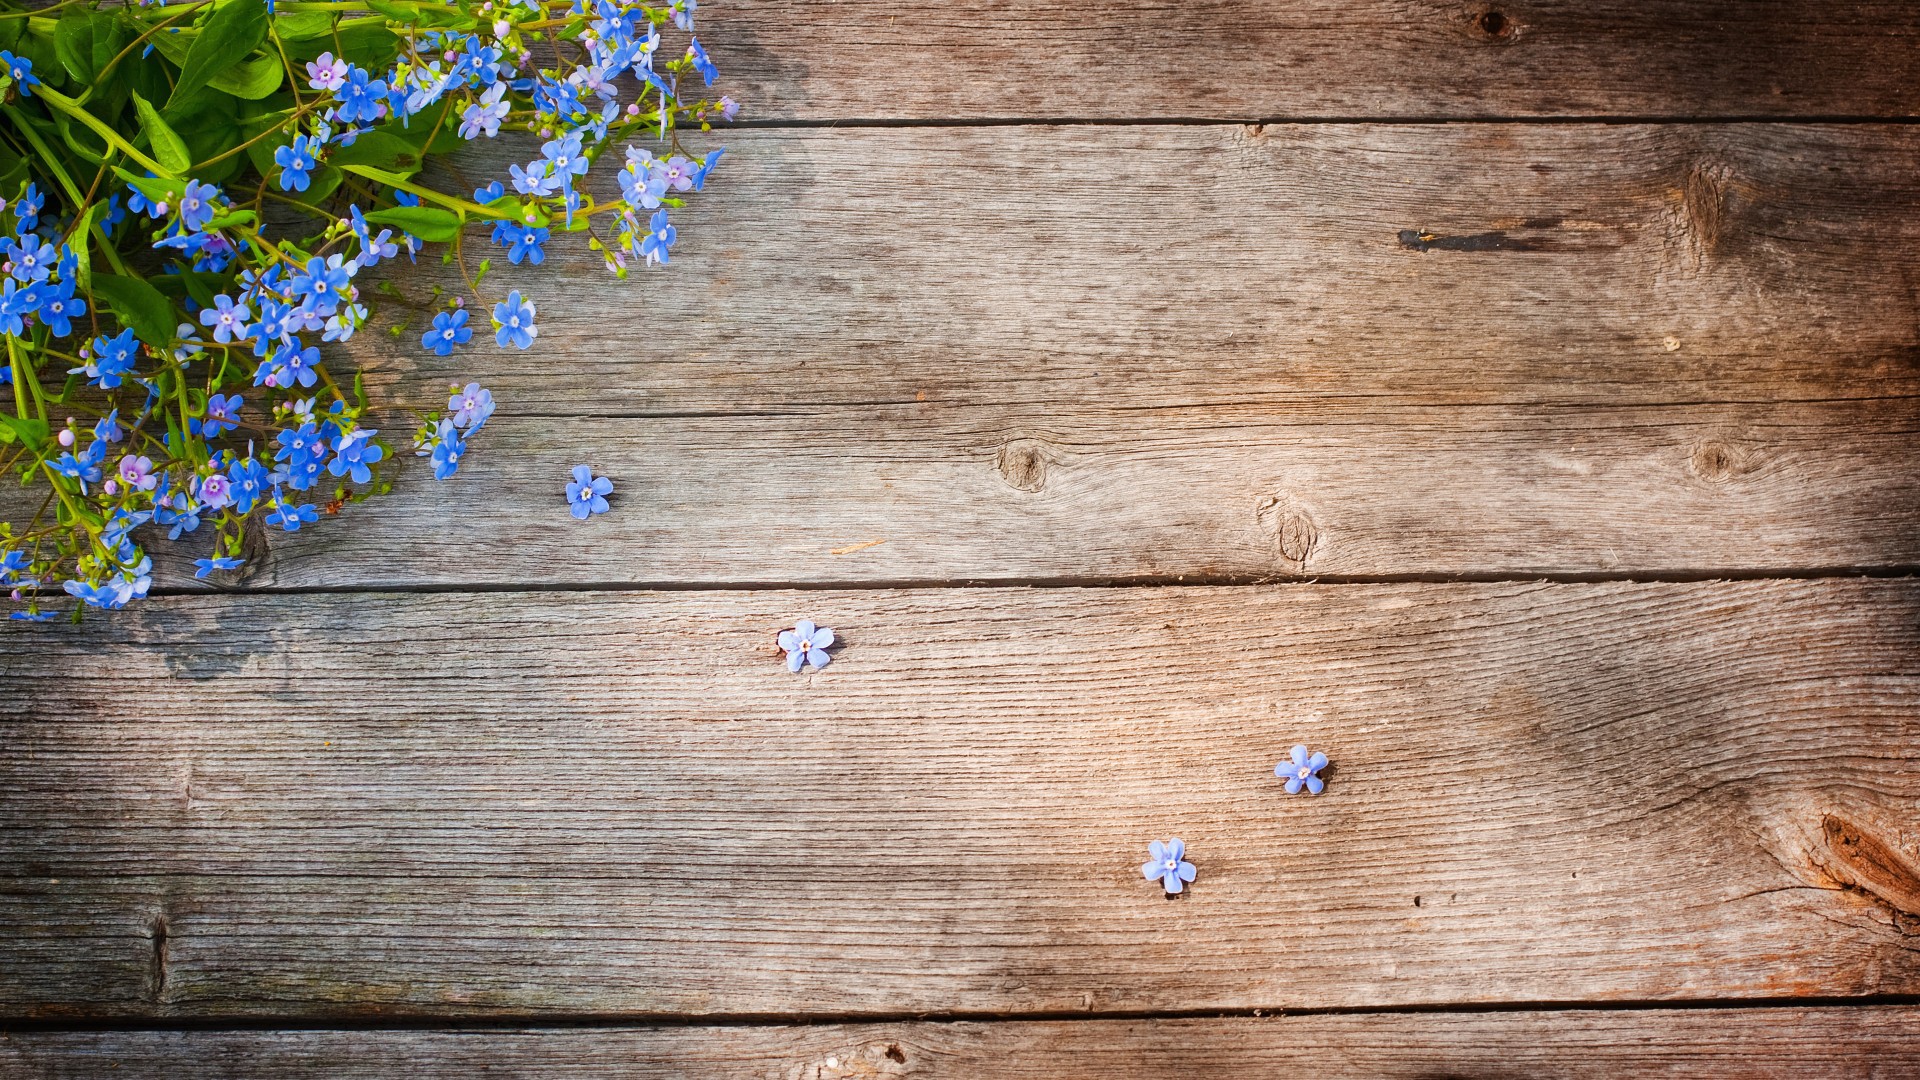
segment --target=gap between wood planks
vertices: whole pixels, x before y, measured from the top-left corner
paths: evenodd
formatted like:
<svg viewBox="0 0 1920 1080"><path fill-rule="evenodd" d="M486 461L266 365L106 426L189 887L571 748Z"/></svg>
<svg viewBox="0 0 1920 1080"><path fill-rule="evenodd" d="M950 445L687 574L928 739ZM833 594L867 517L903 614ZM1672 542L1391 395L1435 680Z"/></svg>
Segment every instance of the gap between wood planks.
<svg viewBox="0 0 1920 1080"><path fill-rule="evenodd" d="M0 1018L0 1034L38 1032L194 1031L202 1032L502 1030L812 1027L858 1024L1034 1023L1337 1016L1454 1015L1502 1015L1550 1012L1679 1013L1718 1010L1829 1009L1839 1011L1920 1005L1920 994L1873 994L1854 997L1783 997L1416 1004L1354 1007L1010 1012L983 1011L699 1014L645 1013L505 1013L371 1017L360 1014L293 1018L212 1016L169 1018Z"/></svg>
<svg viewBox="0 0 1920 1080"><path fill-rule="evenodd" d="M982 116L967 118L853 118L830 120L768 119L715 124L712 131L751 130L864 128L1047 127L1090 126L1129 127L1147 126L1294 125L1346 126L1553 125L1722 125L1745 124L1790 125L1909 125L1920 123L1920 116L1881 116L1846 114L1795 116L1748 114L1672 116L1652 114L1605 114L1542 116L1513 115L1382 117L1357 115L1278 115L1258 117L1204 116L1129 118L1070 116L1035 118Z"/></svg>
<svg viewBox="0 0 1920 1080"><path fill-rule="evenodd" d="M912 579L856 582L784 581L691 582L674 580L618 582L494 583L425 583L410 585L358 585L233 588L152 587L151 596L378 594L659 592L847 591L1032 588L1039 589L1085 589L1315 585L1488 584L1514 583L1583 584L1910 578L1920 577L1920 564L1886 566L1841 566L1785 568L1707 568L1652 572L1512 573L1345 575L1178 575L1111 578L1012 578Z"/></svg>

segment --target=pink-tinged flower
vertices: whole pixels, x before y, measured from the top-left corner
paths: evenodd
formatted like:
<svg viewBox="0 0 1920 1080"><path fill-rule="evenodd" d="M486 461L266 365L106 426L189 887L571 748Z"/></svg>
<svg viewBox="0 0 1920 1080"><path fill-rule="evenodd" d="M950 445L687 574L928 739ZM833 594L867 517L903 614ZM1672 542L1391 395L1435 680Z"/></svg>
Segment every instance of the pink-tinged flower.
<svg viewBox="0 0 1920 1080"><path fill-rule="evenodd" d="M344 60L335 58L330 52L324 52L315 60L306 65L310 80L309 84L312 88L328 93L333 93L346 83L348 72L348 65Z"/></svg>
<svg viewBox="0 0 1920 1080"><path fill-rule="evenodd" d="M215 473L201 480L197 494L200 501L210 510L217 510L228 506L233 500L230 481L225 474Z"/></svg>
<svg viewBox="0 0 1920 1080"><path fill-rule="evenodd" d="M152 473L153 463L148 457L127 455L121 459L118 466L118 477L130 490L151 491L157 484L157 477Z"/></svg>

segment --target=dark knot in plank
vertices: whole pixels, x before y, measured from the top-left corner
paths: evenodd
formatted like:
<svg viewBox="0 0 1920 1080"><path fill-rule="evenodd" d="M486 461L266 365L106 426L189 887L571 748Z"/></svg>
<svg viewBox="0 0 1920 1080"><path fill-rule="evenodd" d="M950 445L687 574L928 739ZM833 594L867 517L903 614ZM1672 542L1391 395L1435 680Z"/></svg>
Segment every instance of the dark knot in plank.
<svg viewBox="0 0 1920 1080"><path fill-rule="evenodd" d="M1869 896L1894 912L1896 925L1905 933L1920 932L1920 875L1906 855L1856 824L1828 813L1822 819L1822 831L1833 861L1824 869L1844 886Z"/></svg>

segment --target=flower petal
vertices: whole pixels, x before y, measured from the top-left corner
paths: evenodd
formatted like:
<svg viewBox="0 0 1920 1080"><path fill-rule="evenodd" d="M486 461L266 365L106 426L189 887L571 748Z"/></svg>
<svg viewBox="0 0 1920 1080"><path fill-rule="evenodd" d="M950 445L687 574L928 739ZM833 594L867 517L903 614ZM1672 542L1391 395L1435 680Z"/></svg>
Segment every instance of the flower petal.
<svg viewBox="0 0 1920 1080"><path fill-rule="evenodd" d="M791 652L800 649L798 639L793 631L787 630L781 632L778 636L778 644L781 649Z"/></svg>
<svg viewBox="0 0 1920 1080"><path fill-rule="evenodd" d="M806 655L807 661L816 671L822 669L830 663L831 658L825 651L815 648L807 651Z"/></svg>
<svg viewBox="0 0 1920 1080"><path fill-rule="evenodd" d="M1325 754L1321 752L1314 752L1309 760L1306 764L1312 770L1316 772L1326 767L1329 762L1329 760Z"/></svg>
<svg viewBox="0 0 1920 1080"><path fill-rule="evenodd" d="M1184 841L1178 838L1172 838L1167 842L1166 857L1176 862L1184 857Z"/></svg>
<svg viewBox="0 0 1920 1080"><path fill-rule="evenodd" d="M1165 845L1159 840L1150 841L1149 848L1150 859L1153 863L1157 864L1165 861L1166 857Z"/></svg>
<svg viewBox="0 0 1920 1080"><path fill-rule="evenodd" d="M815 629L815 625L812 621L803 619L798 621L794 628L795 633L803 638L810 638Z"/></svg>
<svg viewBox="0 0 1920 1080"><path fill-rule="evenodd" d="M592 480L590 486L593 491L600 495L607 495L612 493L613 489L613 483L608 477L599 477Z"/></svg>
<svg viewBox="0 0 1920 1080"><path fill-rule="evenodd" d="M1162 873L1162 861L1158 858L1149 860L1142 864L1141 868L1144 878L1151 881L1159 878Z"/></svg>
<svg viewBox="0 0 1920 1080"><path fill-rule="evenodd" d="M1309 757L1308 747L1302 744L1293 746L1290 752L1290 758L1296 766L1305 765L1308 763Z"/></svg>
<svg viewBox="0 0 1920 1080"><path fill-rule="evenodd" d="M572 474L575 483L582 485L586 485L590 483L592 479L590 467L583 465L578 465L572 468Z"/></svg>
<svg viewBox="0 0 1920 1080"><path fill-rule="evenodd" d="M1183 883L1177 874L1173 872L1167 872L1162 879L1163 888L1169 894L1180 894L1183 890Z"/></svg>
<svg viewBox="0 0 1920 1080"><path fill-rule="evenodd" d="M1190 862L1183 861L1178 864L1177 875L1183 881L1191 882L1196 878L1197 870L1194 864Z"/></svg>
<svg viewBox="0 0 1920 1080"><path fill-rule="evenodd" d="M585 520L589 515L590 511L586 504L576 501L571 504L570 512L574 518Z"/></svg>
<svg viewBox="0 0 1920 1080"><path fill-rule="evenodd" d="M1296 794L1300 791L1302 784L1301 778L1295 776L1289 775L1285 783L1285 789L1288 794Z"/></svg>
<svg viewBox="0 0 1920 1080"><path fill-rule="evenodd" d="M789 653L787 660L787 666L790 672L797 673L799 672L805 659L804 651L796 650Z"/></svg>
<svg viewBox="0 0 1920 1080"><path fill-rule="evenodd" d="M819 627L813 633L810 638L814 647L824 649L829 647L835 642L835 635L832 629L824 627Z"/></svg>
<svg viewBox="0 0 1920 1080"><path fill-rule="evenodd" d="M1309 794L1318 795L1324 790L1325 782L1318 775L1308 777L1305 782Z"/></svg>

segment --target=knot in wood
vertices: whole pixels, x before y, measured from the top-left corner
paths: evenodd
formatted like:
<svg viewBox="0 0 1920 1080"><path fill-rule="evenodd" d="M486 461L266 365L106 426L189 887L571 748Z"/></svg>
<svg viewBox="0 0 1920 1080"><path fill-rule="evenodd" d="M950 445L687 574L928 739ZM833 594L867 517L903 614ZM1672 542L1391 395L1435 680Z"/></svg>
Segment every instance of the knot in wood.
<svg viewBox="0 0 1920 1080"><path fill-rule="evenodd" d="M1842 885L1866 894L1892 911L1903 932L1911 933L1920 927L1920 876L1907 856L1892 845L1874 836L1858 825L1833 814L1826 814L1822 820L1822 834L1832 859L1824 870Z"/></svg>
<svg viewBox="0 0 1920 1080"><path fill-rule="evenodd" d="M1003 444L997 454L996 467L1003 480L1015 489L1030 492L1038 492L1044 487L1052 460L1052 451L1048 444L1038 439L1027 437L1014 437Z"/></svg>
<svg viewBox="0 0 1920 1080"><path fill-rule="evenodd" d="M1262 500L1256 509L1256 517L1264 531L1272 537L1279 557L1295 569L1303 569L1319 545L1320 533L1312 515L1287 493L1277 493Z"/></svg>
<svg viewBox="0 0 1920 1080"><path fill-rule="evenodd" d="M1759 464L1757 452L1730 441L1718 439L1706 439L1693 449L1689 459L1690 470L1702 480L1712 484L1727 483L1756 470Z"/></svg>
<svg viewBox="0 0 1920 1080"><path fill-rule="evenodd" d="M1481 40L1491 42L1510 42L1518 35L1519 25L1513 17L1497 6L1475 5L1468 9L1468 24L1471 34Z"/></svg>

